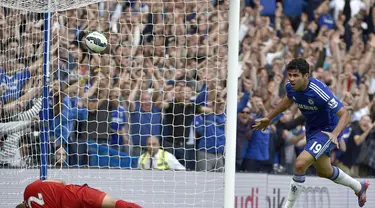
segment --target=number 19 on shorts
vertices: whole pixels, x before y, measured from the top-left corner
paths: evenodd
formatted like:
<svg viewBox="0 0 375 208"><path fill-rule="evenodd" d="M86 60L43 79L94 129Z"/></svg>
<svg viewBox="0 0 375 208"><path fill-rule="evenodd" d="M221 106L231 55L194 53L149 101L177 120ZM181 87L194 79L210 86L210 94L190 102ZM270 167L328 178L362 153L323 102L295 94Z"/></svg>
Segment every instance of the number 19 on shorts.
<svg viewBox="0 0 375 208"><path fill-rule="evenodd" d="M314 151L312 152L316 154L321 150L322 147L323 146L316 141L314 141L314 142L309 149L310 151Z"/></svg>

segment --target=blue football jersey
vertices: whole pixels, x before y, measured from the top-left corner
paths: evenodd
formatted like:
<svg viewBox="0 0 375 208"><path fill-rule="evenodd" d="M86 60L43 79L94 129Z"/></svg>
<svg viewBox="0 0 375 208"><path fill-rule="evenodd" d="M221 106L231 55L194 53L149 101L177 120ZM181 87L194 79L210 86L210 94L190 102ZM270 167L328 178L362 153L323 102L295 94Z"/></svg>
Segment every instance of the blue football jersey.
<svg viewBox="0 0 375 208"><path fill-rule="evenodd" d="M126 123L127 122L126 115L126 111L124 107L120 105L117 109L112 111L112 119L111 128L116 131L120 131Z"/></svg>
<svg viewBox="0 0 375 208"><path fill-rule="evenodd" d="M340 118L335 114L344 106L332 93L326 85L317 79L313 78L309 78L309 83L307 88L303 91L297 91L293 90L290 83L287 83L286 88L288 98L294 101L306 119L306 134L307 138L320 131L325 131L332 132L336 126Z"/></svg>
<svg viewBox="0 0 375 208"><path fill-rule="evenodd" d="M24 70L17 72L10 76L6 75L4 71L0 68L0 85L4 85L6 90L5 91L1 96L1 100L5 103L8 103L17 99L21 96L21 92L24 85L29 79L31 75L29 71L26 67Z"/></svg>

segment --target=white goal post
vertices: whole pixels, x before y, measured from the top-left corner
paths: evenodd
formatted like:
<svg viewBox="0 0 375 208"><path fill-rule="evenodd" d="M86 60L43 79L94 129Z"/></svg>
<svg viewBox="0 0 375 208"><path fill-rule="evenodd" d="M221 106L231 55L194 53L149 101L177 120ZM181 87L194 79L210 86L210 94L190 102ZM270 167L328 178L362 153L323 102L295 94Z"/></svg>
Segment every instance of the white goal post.
<svg viewBox="0 0 375 208"><path fill-rule="evenodd" d="M12 207L22 200L23 188L36 179L61 179L71 183L95 181L94 187L128 201L133 201L145 207L218 207L233 208L235 204L236 129L237 124L239 27L240 0L171 0L122 1L74 0L60 1L0 0L0 113L0 169L1 183L4 188L0 188L0 207ZM89 51L84 44L85 35L96 30L108 38L108 47L104 53L98 54Z"/></svg>

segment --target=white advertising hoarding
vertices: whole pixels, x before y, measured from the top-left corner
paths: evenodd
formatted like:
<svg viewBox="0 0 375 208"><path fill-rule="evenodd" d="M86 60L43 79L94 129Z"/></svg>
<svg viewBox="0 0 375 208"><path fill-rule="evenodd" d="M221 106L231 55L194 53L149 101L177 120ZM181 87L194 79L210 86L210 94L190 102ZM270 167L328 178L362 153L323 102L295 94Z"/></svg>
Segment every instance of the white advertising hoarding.
<svg viewBox="0 0 375 208"><path fill-rule="evenodd" d="M236 193L235 208L282 208L282 205L286 203L291 177L289 176L258 174L246 174L236 173ZM306 189L299 197L295 205L295 208L353 208L358 207L357 198L354 193L350 188L335 184L331 180L316 177L308 176L305 183ZM365 207L374 208L375 206L375 190L369 188L367 202ZM375 183L375 179L368 179L372 184Z"/></svg>
<svg viewBox="0 0 375 208"><path fill-rule="evenodd" d="M49 170L48 174L50 179L64 179L67 183L82 184L86 183L90 186L104 191L117 198L136 202L146 208L150 207L160 208L164 207L168 208L177 207L207 207L218 208L223 207L224 198L224 173L156 171L124 170L89 169L63 169L61 170ZM236 173L235 208L281 208L286 201L287 194L289 188L290 176L260 174ZM358 207L357 203L357 199L353 192L348 188L335 184L329 180L315 177L307 177L306 186L306 192L301 194L296 204L295 208L353 208ZM39 170L32 170L2 169L0 172L0 207L15 207L14 205L22 200L22 193L26 185L39 177ZM370 208L375 208L375 191L370 187L368 194L368 201L365 207ZM371 184L375 184L375 179L369 179Z"/></svg>

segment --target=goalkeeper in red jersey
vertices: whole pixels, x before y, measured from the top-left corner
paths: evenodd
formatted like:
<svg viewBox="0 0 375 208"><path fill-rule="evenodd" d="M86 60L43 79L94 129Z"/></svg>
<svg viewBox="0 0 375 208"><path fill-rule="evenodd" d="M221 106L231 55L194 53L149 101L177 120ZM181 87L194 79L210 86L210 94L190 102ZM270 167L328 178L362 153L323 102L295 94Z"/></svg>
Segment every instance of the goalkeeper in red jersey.
<svg viewBox="0 0 375 208"><path fill-rule="evenodd" d="M121 200L115 199L105 193L90 187L85 184L81 186L72 184L66 185L63 181L55 180L47 180L43 181L37 180L30 184L25 188L24 195L24 201L15 208L142 208L139 205Z"/></svg>

